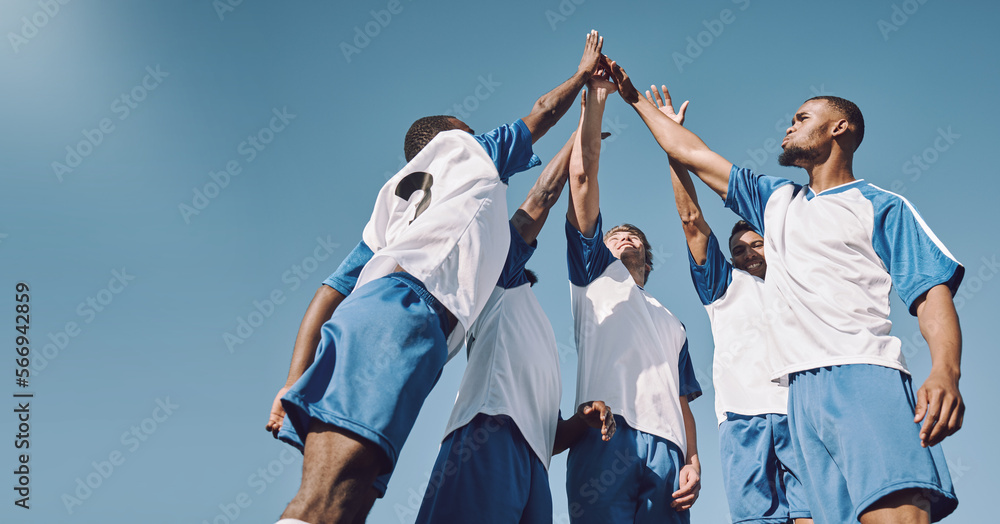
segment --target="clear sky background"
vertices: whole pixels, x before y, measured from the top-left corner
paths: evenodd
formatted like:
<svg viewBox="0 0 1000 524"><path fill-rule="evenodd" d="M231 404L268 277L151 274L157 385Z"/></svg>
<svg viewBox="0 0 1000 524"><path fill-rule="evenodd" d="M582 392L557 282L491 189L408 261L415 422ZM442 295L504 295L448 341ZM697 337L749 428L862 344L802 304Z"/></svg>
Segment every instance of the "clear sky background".
<svg viewBox="0 0 1000 524"><path fill-rule="evenodd" d="M0 374L0 522L273 523L298 487L302 459L263 430L272 399L285 379L296 330L313 292L358 241L378 189L402 164L402 138L411 121L428 114L454 113L480 132L529 114L534 100L574 73L589 29L602 31L606 53L626 66L637 86L666 83L677 101L692 100L686 125L728 160L803 182L805 172L776 165L776 148L795 109L809 96L832 94L854 100L866 115L867 136L855 159L855 175L908 197L968 272L957 299L965 346L961 390L969 406L964 429L943 443L961 503L950 522L994 521L998 421L989 405L998 399L996 337L1000 267L995 200L1000 184L988 160L997 148L999 8L995 2L902 1L792 2L729 0L603 4L593 0L476 3L369 0L349 3L212 0L161 2L19 0L0 3L0 105L5 123L0 133L0 296L2 351ZM614 134L604 144L600 180L605 223L633 222L648 232L657 260L647 289L685 323L705 396L693 403L703 466L703 491L693 510L694 522L726 522L711 384L712 341L706 315L692 286L663 153L632 109L615 96L608 104L603 127ZM373 508L371 523L412 523L465 365L460 356L449 364L420 414L385 498ZM556 205L530 264L542 280L535 288L559 341L564 413L572 409L576 373L563 236L564 199ZM30 393L30 510L15 507L18 460L15 393ZM30 286L31 375L26 389L15 384L15 285ZM894 296L893 332L902 338L917 387L929 373L930 359L916 322ZM544 161L550 160L576 125L575 108L534 148ZM566 523L565 454L550 466L556 521ZM736 219L698 182L708 222L722 232ZM513 211L542 170L537 168L512 178L508 203Z"/></svg>

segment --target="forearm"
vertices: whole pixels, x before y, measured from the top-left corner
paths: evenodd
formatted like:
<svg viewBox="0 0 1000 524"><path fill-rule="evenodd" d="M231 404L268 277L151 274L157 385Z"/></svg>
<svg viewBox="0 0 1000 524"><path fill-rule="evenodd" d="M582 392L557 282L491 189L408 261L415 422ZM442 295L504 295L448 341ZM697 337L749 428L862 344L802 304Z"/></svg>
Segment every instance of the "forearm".
<svg viewBox="0 0 1000 524"><path fill-rule="evenodd" d="M538 212L551 208L558 200L569 176L569 166L571 154L576 137L575 131L557 154L548 164L532 188L522 208L536 219Z"/></svg>
<svg viewBox="0 0 1000 524"><path fill-rule="evenodd" d="M684 419L687 448L685 459L685 463L696 466L700 473L700 461L698 457L697 436L696 426L694 418L687 401L686 397L681 397L682 412Z"/></svg>
<svg viewBox="0 0 1000 524"><path fill-rule="evenodd" d="M962 335L958 317L950 291L946 285L940 284L930 289L917 307L918 322L921 332L928 344L932 361L932 372L943 372L957 380L960 376L960 369L962 346Z"/></svg>
<svg viewBox="0 0 1000 524"><path fill-rule="evenodd" d="M338 291L326 285L321 285L311 301L301 322L295 342L288 376L286 382L286 386L291 386L298 380L314 360L316 350L321 338L321 327L332 315L335 309L346 297Z"/></svg>
<svg viewBox="0 0 1000 524"><path fill-rule="evenodd" d="M553 449L553 455L559 454L572 446L581 439L588 429L586 422L578 415L575 414L567 420L559 420L556 433Z"/></svg>
<svg viewBox="0 0 1000 524"><path fill-rule="evenodd" d="M580 90L590 76L590 71L582 71L578 70L573 76L549 92L541 96L535 103L530 114L522 119L531 131L533 143L540 139L551 127L555 125L571 106Z"/></svg>
<svg viewBox="0 0 1000 524"><path fill-rule="evenodd" d="M693 170L697 176L715 192L725 199L728 189L730 163L714 152L696 135L665 115L646 99L640 96L637 101L630 103L647 126L662 149L673 159Z"/></svg>
<svg viewBox="0 0 1000 524"><path fill-rule="evenodd" d="M676 205L688 247L696 264L703 265L707 259L707 250L708 238L711 231L701 211L694 185L687 168L674 158L670 157L669 162L673 191Z"/></svg>

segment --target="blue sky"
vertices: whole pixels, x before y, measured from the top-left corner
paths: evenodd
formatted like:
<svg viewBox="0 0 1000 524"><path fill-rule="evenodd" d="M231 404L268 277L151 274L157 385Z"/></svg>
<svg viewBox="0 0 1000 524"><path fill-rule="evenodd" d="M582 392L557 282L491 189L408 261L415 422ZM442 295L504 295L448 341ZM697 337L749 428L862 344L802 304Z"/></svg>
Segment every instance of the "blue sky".
<svg viewBox="0 0 1000 524"><path fill-rule="evenodd" d="M0 517L4 522L274 522L298 486L301 458L262 429L274 394L284 381L298 324L315 289L357 242L379 187L401 166L403 134L414 119L428 114L455 113L479 132L525 116L536 98L575 72L587 30L605 35L605 52L625 66L638 86L666 83L678 100L691 99L687 125L728 160L805 182L804 171L776 166L776 146L798 104L819 93L855 100L866 116L867 136L855 159L856 176L907 196L968 272L957 299L965 343L961 389L969 409L964 429L943 443L961 501L953 522L991 520L998 423L983 407L998 397L994 335L1000 266L993 198L1000 185L986 163L995 144L1000 41L992 22L1000 15L996 3L899 0L830 3L727 0L681 4L657 2L607 5L580 0L486 3L379 0L353 3L216 1L146 2L5 1L0 8L3 127L0 155L0 286L8 339L15 339L15 284L25 281L30 289L31 386L17 387L11 343L0 367L7 402L0 417L0 462L9 473L19 468L15 393L30 392L30 511L15 507L16 493L6 487ZM608 103L603 129L612 132L601 159L602 207L606 223L633 222L646 230L658 261L647 288L684 322L706 395L692 404L698 424L704 488L692 514L696 522L724 522L726 515L710 384L712 345L708 322L690 282L663 154L632 110L615 97ZM443 433L465 362L455 358L426 402L384 499L375 506L370 522L411 522ZM530 265L542 280L535 290L558 335L564 390L562 410L572 409L575 369L562 226L565 201L558 203ZM916 385L927 376L931 362L916 323L894 297L893 331L903 339ZM575 109L535 145L544 162L553 156L575 126ZM556 522L566 522L565 455L554 458L551 472ZM708 222L721 231L736 219L699 183ZM512 178L508 204L515 208L541 171L537 168Z"/></svg>

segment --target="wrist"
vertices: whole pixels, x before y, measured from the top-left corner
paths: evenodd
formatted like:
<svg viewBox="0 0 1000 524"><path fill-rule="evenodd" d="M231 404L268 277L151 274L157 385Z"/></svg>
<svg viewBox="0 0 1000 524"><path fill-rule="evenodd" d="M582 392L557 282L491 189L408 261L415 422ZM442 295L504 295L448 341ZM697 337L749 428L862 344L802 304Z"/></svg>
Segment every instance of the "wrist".
<svg viewBox="0 0 1000 524"><path fill-rule="evenodd" d="M960 366L956 364L932 364L930 375L942 375L957 382L960 378L961 375Z"/></svg>

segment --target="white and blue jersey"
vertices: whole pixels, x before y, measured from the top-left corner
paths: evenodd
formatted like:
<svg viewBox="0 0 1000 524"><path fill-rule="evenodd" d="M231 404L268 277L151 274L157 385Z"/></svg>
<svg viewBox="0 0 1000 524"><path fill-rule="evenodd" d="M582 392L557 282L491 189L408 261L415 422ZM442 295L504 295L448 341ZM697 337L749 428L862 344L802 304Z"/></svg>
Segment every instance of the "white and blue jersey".
<svg viewBox="0 0 1000 524"><path fill-rule="evenodd" d="M449 338L449 356L453 356L462 344L465 333L484 305L500 273L509 242L507 233L506 182L510 175L540 164L539 158L533 154L531 134L524 122L520 120L475 137L459 129L440 133L380 189L371 218L364 230L363 240L373 253L355 282L359 286L395 271L397 265L418 279L459 321Z"/></svg>
<svg viewBox="0 0 1000 524"><path fill-rule="evenodd" d="M572 308L579 361L577 382L576 405L595 400L603 400L634 429L666 439L679 447L682 457L686 457L686 432L678 396L685 395L690 401L702 394L689 356L685 328L675 316L635 282L623 263L614 257L603 241L601 219L598 215L595 237L587 238L567 221L568 260Z"/></svg>
<svg viewBox="0 0 1000 524"><path fill-rule="evenodd" d="M706 262L698 266L689 252L689 261L693 283L710 319L715 348L713 363L713 380L716 390L715 407L719 425L727 419L726 412L742 415L785 414L787 410L787 389L772 382L768 353L769 349L764 332L764 280L733 267L721 251L717 237L712 233L708 237Z"/></svg>
<svg viewBox="0 0 1000 524"><path fill-rule="evenodd" d="M726 205L763 233L768 270L765 291L765 320L774 350L770 351L772 378L786 383L790 373L845 364L873 364L908 372L899 339L891 335L889 288L894 288L911 313L915 315L915 300L935 285L946 284L954 294L965 272L906 199L860 179L819 193L785 179L754 174L751 170L732 166Z"/></svg>
<svg viewBox="0 0 1000 524"><path fill-rule="evenodd" d="M510 225L510 247L502 273L485 307L468 332L467 341L469 352L468 362L445 434L449 434L469 423L477 414L510 416L543 466L548 467L555 438L561 390L557 345L552 327L534 293L525 273L525 264L535 250L535 245L528 245L514 227Z"/></svg>

